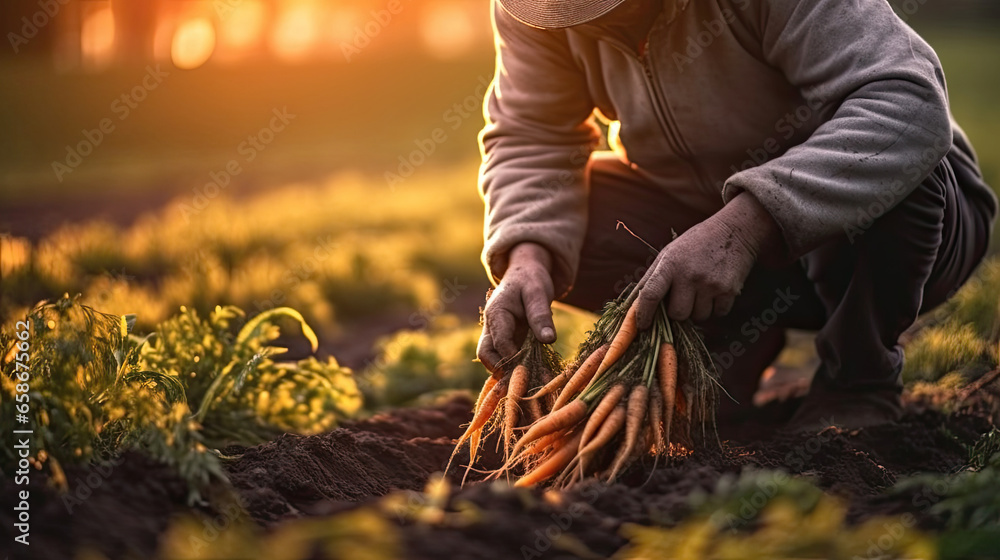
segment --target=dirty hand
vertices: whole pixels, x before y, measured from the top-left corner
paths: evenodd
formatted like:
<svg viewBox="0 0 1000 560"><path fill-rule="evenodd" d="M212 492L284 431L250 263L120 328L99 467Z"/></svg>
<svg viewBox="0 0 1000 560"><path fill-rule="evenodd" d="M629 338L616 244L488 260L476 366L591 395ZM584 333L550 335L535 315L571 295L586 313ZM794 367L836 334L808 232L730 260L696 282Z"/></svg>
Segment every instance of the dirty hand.
<svg viewBox="0 0 1000 560"><path fill-rule="evenodd" d="M556 336L550 308L554 298L554 289L551 273L551 257L546 249L539 245L525 242L517 245L510 251L508 267L501 280L488 299L483 314L483 329L477 350L478 358L495 377L501 374L496 365L517 353L519 346L516 341L529 327L539 341L546 344L555 342Z"/></svg>
<svg viewBox="0 0 1000 560"><path fill-rule="evenodd" d="M646 328L651 324L659 302L667 297L667 314L671 319L681 321L689 319L704 320L713 315L722 316L728 314L750 271L762 251L771 251L780 240L778 226L759 202L749 193L743 192L733 199L716 214L685 232L667 245L658 255L640 282L640 290L636 302L636 317L640 328Z"/></svg>

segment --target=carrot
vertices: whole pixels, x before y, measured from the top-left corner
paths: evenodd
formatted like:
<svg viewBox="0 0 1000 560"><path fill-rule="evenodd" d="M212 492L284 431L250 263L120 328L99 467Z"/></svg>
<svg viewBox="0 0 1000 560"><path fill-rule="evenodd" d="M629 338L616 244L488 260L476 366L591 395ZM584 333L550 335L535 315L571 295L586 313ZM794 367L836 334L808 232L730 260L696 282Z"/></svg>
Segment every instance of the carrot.
<svg viewBox="0 0 1000 560"><path fill-rule="evenodd" d="M543 436L528 445L516 455L512 454L499 469L494 472L498 477L500 473L508 471L513 465L523 460L529 456L541 453L553 445L557 445L563 441L569 430L563 429Z"/></svg>
<svg viewBox="0 0 1000 560"><path fill-rule="evenodd" d="M455 449L445 468L446 474L459 448L463 443L471 438L470 447L470 468L475 459L481 435L481 431L495 411L501 401L506 395L509 377L504 377L500 381L492 383L488 380L484 385L484 392L487 386L491 386L484 396L481 391L480 398L477 402L476 409L472 420L466 430L456 443Z"/></svg>
<svg viewBox="0 0 1000 560"><path fill-rule="evenodd" d="M664 342L660 348L657 372L659 377L660 389L663 399L664 442L669 443L670 433L676 399L677 379L677 357L675 348L670 342Z"/></svg>
<svg viewBox="0 0 1000 560"><path fill-rule="evenodd" d="M580 465L580 470L584 469L587 458L609 442L621 429L625 422L626 416L626 409L624 405L619 404L608 416L592 440L578 452L577 459Z"/></svg>
<svg viewBox="0 0 1000 560"><path fill-rule="evenodd" d="M532 486L549 479L557 474L570 463L575 455L581 434L578 434L558 449L549 455L536 467L515 482L514 487L521 487Z"/></svg>
<svg viewBox="0 0 1000 560"><path fill-rule="evenodd" d="M486 380L474 406L473 411L478 411L484 399L491 389L496 385L499 380L493 376L489 376Z"/></svg>
<svg viewBox="0 0 1000 560"><path fill-rule="evenodd" d="M630 457L640 435L643 422L646 417L646 410L648 402L648 388L643 384L634 386L630 394L627 406L626 429L625 439L615 457L609 480L613 480Z"/></svg>
<svg viewBox="0 0 1000 560"><path fill-rule="evenodd" d="M553 376L544 371L541 377L543 385L539 390L525 400L536 399L551 393L564 385L574 371L568 369L558 375Z"/></svg>
<svg viewBox="0 0 1000 560"><path fill-rule="evenodd" d="M524 446L543 436L562 429L570 427L582 420L587 412L587 403L580 398L560 409L551 413L531 426L516 444L510 455L515 457Z"/></svg>
<svg viewBox="0 0 1000 560"><path fill-rule="evenodd" d="M456 445L461 445L475 432L483 428L498 406L501 400L506 396L509 382L509 377L504 377L502 380L494 385L483 399L471 422L466 431L461 437Z"/></svg>
<svg viewBox="0 0 1000 560"><path fill-rule="evenodd" d="M508 387L507 396L507 400L505 406L505 420L503 428L503 440L506 448L507 443L513 440L513 431L518 423L520 416L520 406L519 401L527 389L529 373L526 367L522 365L518 365L514 369L511 375Z"/></svg>
<svg viewBox="0 0 1000 560"><path fill-rule="evenodd" d="M620 383L615 385L605 393L598 405L589 416L583 432L580 445L582 449L589 441L608 416L615 408L626 392L626 387Z"/></svg>
<svg viewBox="0 0 1000 560"><path fill-rule="evenodd" d="M634 340L638 333L638 326L636 318L637 308L637 304L632 304L627 312L625 317L618 331L609 346L607 353L602 360L596 375L599 376L603 373L622 357L629 346Z"/></svg>
<svg viewBox="0 0 1000 560"><path fill-rule="evenodd" d="M486 397L497 383L498 379L494 377L490 376L486 380L474 406L474 413L479 411ZM481 432L477 430L470 435L470 464L475 461L476 454L479 446Z"/></svg>
<svg viewBox="0 0 1000 560"><path fill-rule="evenodd" d="M666 447L666 442L664 441L663 420L663 407L662 394L657 384L652 384L649 393L649 403L648 408L651 427L650 434L651 444L649 447L657 454L661 453Z"/></svg>
<svg viewBox="0 0 1000 560"><path fill-rule="evenodd" d="M567 381L561 392L552 407L553 412L569 402L573 398L593 379L605 357L609 347L608 345L603 345L591 354Z"/></svg>
<svg viewBox="0 0 1000 560"><path fill-rule="evenodd" d="M591 437L595 434L615 408L625 394L627 388L620 383L615 385L605 393L598 405L589 416L581 438L580 446L581 451L590 441ZM579 462L579 470L582 472L585 467L585 461L581 458Z"/></svg>

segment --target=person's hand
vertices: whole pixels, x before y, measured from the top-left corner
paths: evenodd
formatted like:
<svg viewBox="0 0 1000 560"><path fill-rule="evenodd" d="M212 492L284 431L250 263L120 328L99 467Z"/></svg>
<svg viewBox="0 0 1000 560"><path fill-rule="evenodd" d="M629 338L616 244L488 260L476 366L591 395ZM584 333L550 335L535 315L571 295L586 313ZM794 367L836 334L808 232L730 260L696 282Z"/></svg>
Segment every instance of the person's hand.
<svg viewBox="0 0 1000 560"><path fill-rule="evenodd" d="M753 196L745 192L738 195L716 214L688 230L667 245L659 254L640 282L638 297L635 302L637 322L642 329L650 327L659 304L666 296L667 314L671 319L681 321L689 319L700 320L728 314L748 275L762 250L770 250L780 238L777 224Z"/></svg>
<svg viewBox="0 0 1000 560"><path fill-rule="evenodd" d="M550 308L554 298L554 289L551 273L551 257L545 247L532 243L520 243L510 251L508 267L501 280L488 299L483 314L483 328L477 351L478 358L495 377L501 373L497 365L516 354L519 349L518 339L522 339L529 327L540 342L547 344L555 342L556 336Z"/></svg>

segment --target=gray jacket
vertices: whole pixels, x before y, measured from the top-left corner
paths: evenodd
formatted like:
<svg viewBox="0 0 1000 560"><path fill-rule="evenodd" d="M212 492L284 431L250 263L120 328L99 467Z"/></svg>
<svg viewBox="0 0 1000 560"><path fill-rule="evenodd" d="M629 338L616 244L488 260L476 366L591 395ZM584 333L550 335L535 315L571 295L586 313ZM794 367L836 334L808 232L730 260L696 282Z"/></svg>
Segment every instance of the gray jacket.
<svg viewBox="0 0 1000 560"><path fill-rule="evenodd" d="M694 206L711 215L743 189L752 193L777 220L792 257L798 257L855 227L862 227L907 196L933 170L955 142L967 143L950 117L944 77L939 60L930 46L894 14L886 0L664 0L664 7L652 29L644 56L589 24L562 30L540 30L520 23L493 2L497 58L496 74L485 103L486 124L480 136L483 157L479 186L486 205L484 264L495 282L504 274L508 250L521 241L535 241L552 252L557 295L568 291L575 276L587 222L586 163L599 138L593 110L613 122L608 142L664 188L687 190Z"/></svg>

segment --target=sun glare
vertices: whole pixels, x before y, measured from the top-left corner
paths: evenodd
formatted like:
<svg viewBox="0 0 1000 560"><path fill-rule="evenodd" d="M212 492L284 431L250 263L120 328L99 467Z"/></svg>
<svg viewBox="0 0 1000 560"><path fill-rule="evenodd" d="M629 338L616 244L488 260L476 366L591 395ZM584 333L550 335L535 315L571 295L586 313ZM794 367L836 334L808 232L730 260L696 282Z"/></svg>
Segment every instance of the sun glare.
<svg viewBox="0 0 1000 560"><path fill-rule="evenodd" d="M176 67L182 69L194 69L205 63L211 56L215 49L216 43L216 35L215 28L209 20L204 18L190 19L180 24L174 33L171 46L171 60Z"/></svg>
<svg viewBox="0 0 1000 560"><path fill-rule="evenodd" d="M105 7L96 10L87 15L82 24L80 36L82 57L85 63L96 66L103 66L110 62L114 54L115 34L115 24L113 10L109 7Z"/></svg>
<svg viewBox="0 0 1000 560"><path fill-rule="evenodd" d="M428 51L434 56L444 59L450 59L463 56L475 40L475 30L470 13L465 2L445 1L439 1L425 6L425 11L421 14L420 35Z"/></svg>
<svg viewBox="0 0 1000 560"><path fill-rule="evenodd" d="M237 49L251 46L258 41L263 30L265 21L265 8L262 2L258 0L243 0L243 2L235 7L232 12L221 18L220 43Z"/></svg>
<svg viewBox="0 0 1000 560"><path fill-rule="evenodd" d="M276 55L287 60L298 60L307 56L319 38L319 27L321 12L314 3L299 3L291 6L281 13L271 36L271 45Z"/></svg>

